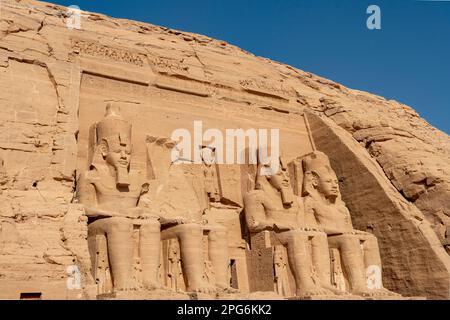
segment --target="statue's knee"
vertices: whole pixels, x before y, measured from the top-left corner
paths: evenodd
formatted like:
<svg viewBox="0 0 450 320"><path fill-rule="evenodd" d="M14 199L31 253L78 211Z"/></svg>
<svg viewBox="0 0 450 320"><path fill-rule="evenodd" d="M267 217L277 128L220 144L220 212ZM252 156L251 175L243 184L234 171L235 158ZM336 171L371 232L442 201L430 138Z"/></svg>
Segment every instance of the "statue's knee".
<svg viewBox="0 0 450 320"><path fill-rule="evenodd" d="M361 240L353 235L343 235L341 238L341 245L343 249L355 250L360 249L361 249Z"/></svg>
<svg viewBox="0 0 450 320"><path fill-rule="evenodd" d="M203 229L201 225L194 223L190 223L186 224L182 224L177 226L177 232L181 235L199 235L203 234Z"/></svg>
<svg viewBox="0 0 450 320"><path fill-rule="evenodd" d="M218 231L210 232L209 237L210 240L215 241L226 241L228 237L228 234L226 230L224 231Z"/></svg>
<svg viewBox="0 0 450 320"><path fill-rule="evenodd" d="M161 229L160 223L157 221L148 221L144 224L142 224L140 228L141 232L150 233L159 233Z"/></svg>
<svg viewBox="0 0 450 320"><path fill-rule="evenodd" d="M308 240L308 236L303 233L300 231L293 231L292 233L291 231L287 238L287 243L291 246L297 248L301 246L304 246L305 244Z"/></svg>
<svg viewBox="0 0 450 320"><path fill-rule="evenodd" d="M372 250L377 251L379 250L378 241L376 237L374 236L370 236L363 240L363 246L365 250Z"/></svg>
<svg viewBox="0 0 450 320"><path fill-rule="evenodd" d="M98 235L102 235L106 234L107 230L107 223L105 223L104 219L100 219L93 222L88 225L88 237L94 237Z"/></svg>
<svg viewBox="0 0 450 320"><path fill-rule="evenodd" d="M219 228L212 230L210 230L208 237L210 241L226 241L228 236L228 232L226 227L222 227L224 228Z"/></svg>
<svg viewBox="0 0 450 320"><path fill-rule="evenodd" d="M109 232L118 233L132 233L133 229L133 225L131 221L125 218L115 218L109 221Z"/></svg>
<svg viewBox="0 0 450 320"><path fill-rule="evenodd" d="M326 233L322 232L314 231L309 236L315 241L313 242L324 243L328 242L328 237Z"/></svg>
<svg viewBox="0 0 450 320"><path fill-rule="evenodd" d="M213 224L215 225L208 226L206 227L210 230L214 232L219 232L217 233L223 232L227 232L228 229L224 226L220 224Z"/></svg>
<svg viewBox="0 0 450 320"><path fill-rule="evenodd" d="M308 239L309 238L308 234L304 231L300 230L290 230L292 231L288 231L288 238L294 239L297 241L304 241Z"/></svg>

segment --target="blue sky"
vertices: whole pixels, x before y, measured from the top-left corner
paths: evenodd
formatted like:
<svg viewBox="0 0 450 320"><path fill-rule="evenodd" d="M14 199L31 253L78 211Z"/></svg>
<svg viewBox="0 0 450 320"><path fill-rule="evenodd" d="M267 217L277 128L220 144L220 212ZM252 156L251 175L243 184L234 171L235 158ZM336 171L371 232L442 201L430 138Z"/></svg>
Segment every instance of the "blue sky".
<svg viewBox="0 0 450 320"><path fill-rule="evenodd" d="M51 2L68 6L77 5L83 10L98 12L117 17L143 21L180 30L198 33L229 42L255 54L279 61L333 80L349 87L373 93L408 104L433 125L446 132L450 133L450 44L450 1L380 0L367 1L363 0L203 0L129 0L125 1L51 0ZM381 30L369 30L366 26L367 15L366 10L371 3L381 7Z"/></svg>

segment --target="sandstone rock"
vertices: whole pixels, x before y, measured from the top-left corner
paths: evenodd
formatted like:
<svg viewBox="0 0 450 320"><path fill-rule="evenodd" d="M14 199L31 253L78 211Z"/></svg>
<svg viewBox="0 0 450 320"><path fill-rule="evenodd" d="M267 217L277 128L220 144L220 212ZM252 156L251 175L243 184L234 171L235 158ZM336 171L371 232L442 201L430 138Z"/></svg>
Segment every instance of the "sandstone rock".
<svg viewBox="0 0 450 320"><path fill-rule="evenodd" d="M450 137L431 126L408 106L367 93L347 88L337 83L274 61L255 56L230 44L204 36L82 11L80 29L67 29L68 11L64 7L31 0L2 0L0 20L0 193L0 298L16 299L38 292L43 299L117 298L138 299L175 298L274 299L294 294L295 290L285 290L278 283L295 283L292 272L282 261L284 256L277 253L278 269L274 274L274 253L280 244L263 237L257 251L244 221L244 195L256 188L255 172L238 164L210 166L204 161L196 165L171 166L170 155L174 147L168 139L177 128L193 131L194 121L202 121L204 130L280 128L280 147L287 162L296 199L302 197L303 170L297 160L310 153L321 151L329 157L355 230L367 232L377 238L383 271L383 287L407 297L450 299L450 177ZM112 279L106 231L93 235L94 218L87 208L88 201L79 192L85 173L93 170L93 164L104 165L102 141L95 141L96 126L104 117L106 104L120 106L122 119L133 127L118 132L118 147L133 146L127 170L146 182L141 185L143 214L130 220L129 235L122 239L133 242L130 260L132 281L123 281L125 286L135 286L135 292L117 291L117 280ZM159 244L161 265L143 259L137 248L146 242L144 229L163 224L162 240ZM196 279L207 286L194 286L180 270L180 251L194 249L200 272ZM189 223L200 233L195 245L184 246L174 226ZM158 278L166 289L150 290L143 288L146 269L159 266ZM134 210L140 200L129 206L115 199L93 207L95 212L106 205L104 215L119 209ZM210 248L222 240L225 229L229 239L220 251L224 253L211 258ZM229 276L230 287L218 294L210 288ZM340 262L334 259L336 287L349 280L339 273ZM229 259L229 275L212 262ZM191 147L204 149L211 141L194 141ZM100 180L110 185L114 175L105 174ZM101 197L101 192L87 191L86 195ZM126 175L121 176L120 185L127 185ZM263 265L254 266L259 253ZM328 293L320 296L331 299L336 296ZM254 285L268 289L262 294ZM143 227L152 218L156 222Z"/></svg>

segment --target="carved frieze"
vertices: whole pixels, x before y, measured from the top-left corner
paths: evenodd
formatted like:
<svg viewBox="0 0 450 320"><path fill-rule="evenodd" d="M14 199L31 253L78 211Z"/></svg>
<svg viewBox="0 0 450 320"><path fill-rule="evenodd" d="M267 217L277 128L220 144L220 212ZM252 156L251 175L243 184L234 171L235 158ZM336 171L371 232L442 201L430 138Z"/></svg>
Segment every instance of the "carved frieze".
<svg viewBox="0 0 450 320"><path fill-rule="evenodd" d="M101 44L102 43L86 40L76 39L72 39L72 51L77 54L98 57L125 63L133 64L140 67L144 66L144 62L146 58L143 54L126 50L127 49L116 48Z"/></svg>

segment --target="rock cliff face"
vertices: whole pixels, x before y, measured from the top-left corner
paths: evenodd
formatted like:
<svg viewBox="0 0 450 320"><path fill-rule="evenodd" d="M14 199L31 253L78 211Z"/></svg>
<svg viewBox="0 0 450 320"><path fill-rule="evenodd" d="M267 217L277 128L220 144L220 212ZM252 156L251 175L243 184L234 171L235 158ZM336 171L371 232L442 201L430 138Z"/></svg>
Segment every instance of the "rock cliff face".
<svg viewBox="0 0 450 320"><path fill-rule="evenodd" d="M385 287L403 295L450 299L450 137L430 125L408 106L367 93L347 88L337 83L274 61L255 56L227 43L200 35L178 31L138 22L112 18L95 13L81 12L81 29L67 28L69 16L67 8L42 2L2 0L0 10L0 204L0 298L17 298L38 292L45 298L95 298L96 292L87 240L87 218L81 205L74 199L78 174L89 167L89 127L103 117L105 102L121 103L124 116L132 122L137 134L133 136L135 159L131 165L138 169L145 167L145 140L147 135L169 136L177 128L191 129L194 121L202 120L205 128L279 128L281 151L289 161L317 149L327 154L338 177L343 199L349 208L355 228L372 233L378 238L383 266L383 279ZM221 192L228 202L242 206L243 183L229 178L223 170ZM80 269L82 288L68 289L68 267L75 265ZM248 285L240 288L249 291Z"/></svg>

